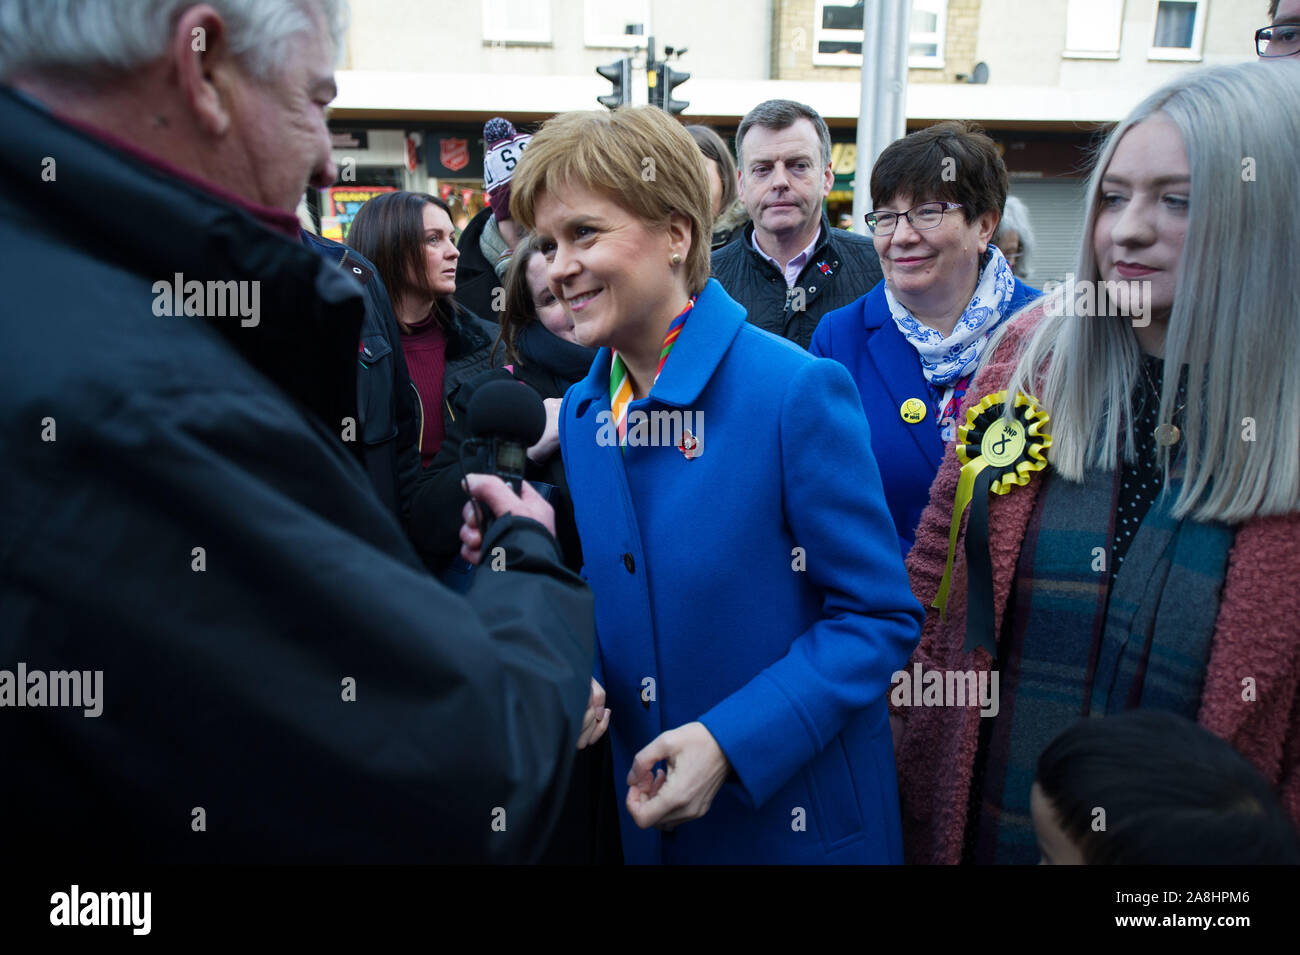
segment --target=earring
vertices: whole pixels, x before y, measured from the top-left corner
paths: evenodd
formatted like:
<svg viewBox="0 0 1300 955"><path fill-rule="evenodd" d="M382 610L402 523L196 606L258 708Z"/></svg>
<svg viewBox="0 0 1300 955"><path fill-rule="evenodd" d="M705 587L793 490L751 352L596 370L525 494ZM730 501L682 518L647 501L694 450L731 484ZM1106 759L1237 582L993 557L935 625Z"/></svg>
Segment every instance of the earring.
<svg viewBox="0 0 1300 955"><path fill-rule="evenodd" d="M670 260L672 265L679 265L682 260L680 254L676 253L673 253Z"/></svg>

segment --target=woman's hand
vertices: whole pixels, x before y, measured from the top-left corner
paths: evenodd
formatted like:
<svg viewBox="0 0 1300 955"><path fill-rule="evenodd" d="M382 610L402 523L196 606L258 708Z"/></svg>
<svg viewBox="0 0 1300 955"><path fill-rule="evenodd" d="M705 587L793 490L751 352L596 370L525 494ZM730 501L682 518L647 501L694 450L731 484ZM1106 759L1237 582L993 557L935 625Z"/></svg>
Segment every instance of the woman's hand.
<svg viewBox="0 0 1300 955"><path fill-rule="evenodd" d="M589 700L577 746L580 750L597 742L608 728L611 711L604 706L606 696L603 687L592 677Z"/></svg>
<svg viewBox="0 0 1300 955"><path fill-rule="evenodd" d="M467 474L465 488L471 499L465 505L462 512L463 524L458 535L462 543L460 554L468 563L477 565L481 559L482 533L479 523L476 501L489 506L494 515L501 516L508 513L532 519L542 524L553 537L555 533L554 509L526 480L522 485L522 495L516 495L511 487L495 475Z"/></svg>
<svg viewBox="0 0 1300 955"><path fill-rule="evenodd" d="M543 401L546 412L546 424L542 435L537 444L527 449L527 456L535 463L541 464L550 458L559 448L559 414L563 398L548 398Z"/></svg>
<svg viewBox="0 0 1300 955"><path fill-rule="evenodd" d="M627 777L628 791L625 805L639 828L645 829L652 826L669 831L682 822L703 817L730 770L729 761L707 728L697 720L661 734L637 754ZM654 764L665 760L669 769L653 772Z"/></svg>

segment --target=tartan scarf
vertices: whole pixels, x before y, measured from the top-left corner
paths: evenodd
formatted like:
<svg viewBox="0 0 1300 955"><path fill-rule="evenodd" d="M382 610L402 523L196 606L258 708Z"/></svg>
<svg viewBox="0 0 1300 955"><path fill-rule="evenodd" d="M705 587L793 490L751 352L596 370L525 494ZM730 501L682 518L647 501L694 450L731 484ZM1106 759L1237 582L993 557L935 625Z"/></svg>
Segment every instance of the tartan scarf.
<svg viewBox="0 0 1300 955"><path fill-rule="evenodd" d="M619 447L625 453L627 438L628 409L632 399L632 389L629 376L624 361L616 351L612 353L610 376L610 402L617 429ZM652 388L662 372L668 357L698 297L692 294L683 310L670 323L661 348L661 352L654 378L651 384Z"/></svg>
<svg viewBox="0 0 1300 955"><path fill-rule="evenodd" d="M967 859L979 863L1034 864L1039 856L1028 805L1039 754L1055 736L1082 716L1101 716L1135 708L1162 709L1196 719L1234 530L1224 524L1176 520L1169 514L1178 489L1177 473L1171 473L1170 490L1151 503L1117 575L1109 574L1120 473L1090 470L1079 485L1048 472L1024 538L999 650L1000 704L998 716L982 721L967 831Z"/></svg>

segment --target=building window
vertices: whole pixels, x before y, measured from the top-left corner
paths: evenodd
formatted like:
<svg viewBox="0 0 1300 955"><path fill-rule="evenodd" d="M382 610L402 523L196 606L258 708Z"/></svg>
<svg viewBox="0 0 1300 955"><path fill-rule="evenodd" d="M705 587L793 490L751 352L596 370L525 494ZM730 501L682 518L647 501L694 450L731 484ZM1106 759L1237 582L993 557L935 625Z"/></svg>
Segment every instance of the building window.
<svg viewBox="0 0 1300 955"><path fill-rule="evenodd" d="M817 65L838 66L861 66L862 59L864 3L829 0L816 0L813 63ZM947 16L947 0L913 0L909 44L908 68L942 68Z"/></svg>
<svg viewBox="0 0 1300 955"><path fill-rule="evenodd" d="M909 68L942 68L947 8L947 0L913 0L910 42L909 47Z"/></svg>
<svg viewBox="0 0 1300 955"><path fill-rule="evenodd" d="M548 44L552 42L551 29L550 3L533 0L483 0L483 38L485 43Z"/></svg>
<svg viewBox="0 0 1300 955"><path fill-rule="evenodd" d="M1153 37L1149 58L1157 60L1200 60L1202 51L1206 0L1160 0L1157 5Z"/></svg>
<svg viewBox="0 0 1300 955"><path fill-rule="evenodd" d="M1119 59L1124 5L1123 0L1069 0L1067 12L1065 51L1062 56L1069 58Z"/></svg>
<svg viewBox="0 0 1300 955"><path fill-rule="evenodd" d="M646 40L651 34L650 7L649 0L585 0L585 46L590 47L621 47L630 48L644 45ZM643 34L628 31L637 25L643 30Z"/></svg>

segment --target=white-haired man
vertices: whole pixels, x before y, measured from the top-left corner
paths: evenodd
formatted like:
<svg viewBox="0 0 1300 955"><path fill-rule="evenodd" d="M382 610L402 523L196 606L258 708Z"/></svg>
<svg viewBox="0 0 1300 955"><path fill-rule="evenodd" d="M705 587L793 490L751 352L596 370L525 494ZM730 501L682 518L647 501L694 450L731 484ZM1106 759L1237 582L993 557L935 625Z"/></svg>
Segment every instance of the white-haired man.
<svg viewBox="0 0 1300 955"><path fill-rule="evenodd" d="M360 286L299 241L294 208L306 186L334 179L325 118L344 10L332 0L0 0L0 241L5 249L9 347L22 358L0 384L0 666L0 750L6 753L0 816L17 822L15 851L166 861L530 859L542 851L560 804L588 695L593 644L590 593L559 561L548 506L529 488L521 500L495 479L471 479L472 490L499 515L482 546L500 562L462 599L430 579L358 463L355 361L363 306Z"/></svg>

